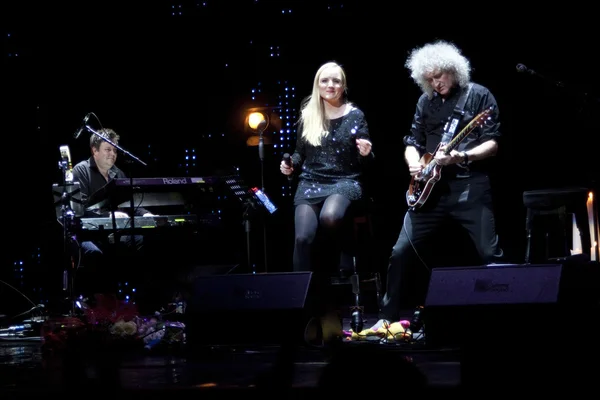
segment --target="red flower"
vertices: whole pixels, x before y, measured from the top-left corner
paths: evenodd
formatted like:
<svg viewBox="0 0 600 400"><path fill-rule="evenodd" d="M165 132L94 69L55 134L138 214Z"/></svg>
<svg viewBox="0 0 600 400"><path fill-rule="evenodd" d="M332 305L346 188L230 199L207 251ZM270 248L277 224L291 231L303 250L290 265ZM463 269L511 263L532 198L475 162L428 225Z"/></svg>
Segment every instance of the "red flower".
<svg viewBox="0 0 600 400"><path fill-rule="evenodd" d="M86 317L89 324L105 326L111 325L120 320L123 320L127 322L139 315L138 310L136 305L118 300L115 295L95 294L96 306L91 308L86 309Z"/></svg>

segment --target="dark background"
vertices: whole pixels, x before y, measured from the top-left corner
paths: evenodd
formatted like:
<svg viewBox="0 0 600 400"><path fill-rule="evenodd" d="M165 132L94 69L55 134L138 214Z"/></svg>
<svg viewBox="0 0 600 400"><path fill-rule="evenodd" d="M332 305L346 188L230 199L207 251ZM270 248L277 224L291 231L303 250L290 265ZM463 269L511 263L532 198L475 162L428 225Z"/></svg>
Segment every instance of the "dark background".
<svg viewBox="0 0 600 400"><path fill-rule="evenodd" d="M472 80L490 88L499 103L503 137L494 178L499 231L508 262L523 262L525 232L523 190L578 185L594 188L598 177L595 158L598 108L596 59L598 36L591 10L580 6L533 7L493 4L409 4L377 1L178 1L87 1L65 5L54 2L10 1L3 3L4 49L2 76L2 133L5 163L3 204L5 227L0 275L30 295L42 285L60 287L60 230L56 230L51 184L60 180L58 146L68 143L75 163L89 156L88 132L76 140L72 137L87 112L94 112L103 126L113 128L123 137L119 144L149 164L144 168L137 163L128 170L133 176L205 176L236 167L250 186L261 186L257 148L246 146L245 112L249 107L276 106L283 85L295 88L293 116L297 117L299 101L311 92L314 73L323 62L337 60L347 69L350 99L366 112L377 160L371 184L376 205L376 267L383 270L407 209L404 196L409 180L403 158L402 138L408 131L419 91L402 65L411 49L438 38L455 42L473 64ZM260 269L264 267L262 238L266 235L269 271L290 270L293 235L293 216L287 181L277 172L282 150L269 145L264 165L265 188L280 210L254 226L251 251ZM222 254L222 263L245 266L247 249L238 207L224 209L234 222L226 235L212 237L212 242L199 252L198 264L212 262ZM185 149L195 149L197 165L184 167ZM32 264L25 277L14 269L15 260ZM516 72L518 62L538 72L534 75ZM253 101L252 88L262 90ZM117 163L125 168L122 155Z"/></svg>

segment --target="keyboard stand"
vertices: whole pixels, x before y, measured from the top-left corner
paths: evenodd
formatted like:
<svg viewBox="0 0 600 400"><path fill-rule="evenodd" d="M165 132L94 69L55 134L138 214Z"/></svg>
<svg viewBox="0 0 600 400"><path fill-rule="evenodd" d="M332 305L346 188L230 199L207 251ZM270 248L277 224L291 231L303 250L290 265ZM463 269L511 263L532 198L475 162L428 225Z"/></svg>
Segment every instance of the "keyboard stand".
<svg viewBox="0 0 600 400"><path fill-rule="evenodd" d="M64 267L63 272L62 289L66 294L66 299L69 304L69 312L73 315L75 305L74 290L75 258L73 253L74 249L74 240L75 233L78 229L79 217L83 212L83 205L81 197L80 185L77 182L73 183L66 182L66 169L64 163L59 163L63 171L63 180L62 184L53 184L52 188L54 199L54 203L57 219L62 226L63 246L63 251L62 251Z"/></svg>

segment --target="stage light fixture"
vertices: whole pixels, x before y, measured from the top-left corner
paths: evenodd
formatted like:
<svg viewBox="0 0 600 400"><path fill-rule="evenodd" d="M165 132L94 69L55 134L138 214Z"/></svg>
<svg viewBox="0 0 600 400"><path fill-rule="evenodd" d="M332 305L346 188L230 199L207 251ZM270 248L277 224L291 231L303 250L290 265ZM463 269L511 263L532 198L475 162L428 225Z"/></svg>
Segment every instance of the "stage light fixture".
<svg viewBox="0 0 600 400"><path fill-rule="evenodd" d="M254 131L261 133L267 128L268 124L268 118L263 112L253 111L248 116L248 126Z"/></svg>

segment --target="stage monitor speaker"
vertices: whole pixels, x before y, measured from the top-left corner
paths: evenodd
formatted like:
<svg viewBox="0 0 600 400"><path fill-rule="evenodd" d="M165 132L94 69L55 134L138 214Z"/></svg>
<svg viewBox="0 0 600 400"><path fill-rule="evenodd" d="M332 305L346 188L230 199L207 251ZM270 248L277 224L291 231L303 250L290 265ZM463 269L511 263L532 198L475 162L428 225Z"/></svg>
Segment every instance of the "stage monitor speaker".
<svg viewBox="0 0 600 400"><path fill-rule="evenodd" d="M312 272L290 272L288 273L238 274L197 277L193 283L191 297L186 308L186 342L192 352L207 346L220 345L278 344L288 341L302 340L307 322L310 317L310 308L308 304Z"/></svg>
<svg viewBox="0 0 600 400"><path fill-rule="evenodd" d="M467 385L484 383L492 385L511 383L530 385L541 384L549 380L562 383L568 368L577 368L573 364L582 354L598 353L597 337L598 309L598 290L589 296L592 287L597 287L597 266L552 264L494 265L479 267L437 268L432 271L423 314L425 341L428 347L438 349L455 349L461 352L461 368L463 384ZM541 376L540 380L534 380L534 376Z"/></svg>
<svg viewBox="0 0 600 400"><path fill-rule="evenodd" d="M505 304L554 303L558 301L559 289L562 270L562 264L550 264L548 265L508 266L504 265L500 266L436 268L432 270L425 306L455 306Z"/></svg>

